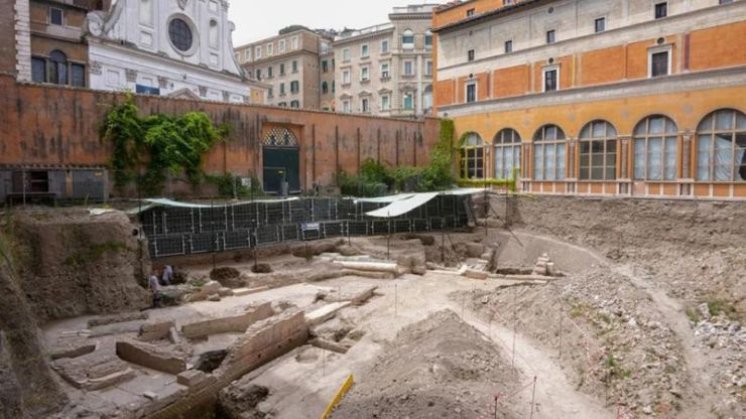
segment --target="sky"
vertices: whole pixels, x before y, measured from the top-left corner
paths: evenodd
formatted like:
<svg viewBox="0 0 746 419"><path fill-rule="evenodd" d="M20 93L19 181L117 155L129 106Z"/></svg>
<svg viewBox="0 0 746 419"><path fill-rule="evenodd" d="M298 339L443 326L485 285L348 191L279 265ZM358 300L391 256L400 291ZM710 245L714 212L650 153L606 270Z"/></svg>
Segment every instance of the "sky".
<svg viewBox="0 0 746 419"><path fill-rule="evenodd" d="M388 16L392 8L414 4L426 3L427 1L387 0L244 0L230 0L229 18L235 23L236 27L233 37L233 45L237 46L275 35L281 29L288 26L298 24L314 29L325 29L360 28L388 22Z"/></svg>

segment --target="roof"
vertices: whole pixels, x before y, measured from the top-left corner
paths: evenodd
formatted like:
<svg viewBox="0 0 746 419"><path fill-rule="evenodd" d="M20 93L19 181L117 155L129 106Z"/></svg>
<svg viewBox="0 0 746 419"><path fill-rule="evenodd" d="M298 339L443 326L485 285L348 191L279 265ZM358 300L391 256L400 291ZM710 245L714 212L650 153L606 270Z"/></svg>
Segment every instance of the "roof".
<svg viewBox="0 0 746 419"><path fill-rule="evenodd" d="M490 10L485 12L479 13L461 20L446 24L432 29L434 33L452 30L465 26L482 22L486 20L508 14L526 8L533 6L540 2L548 2L554 0L525 0L520 2L509 5L502 6L496 9ZM450 8L467 3L466 2L448 7ZM443 10L448 10L446 9L438 10L437 13Z"/></svg>

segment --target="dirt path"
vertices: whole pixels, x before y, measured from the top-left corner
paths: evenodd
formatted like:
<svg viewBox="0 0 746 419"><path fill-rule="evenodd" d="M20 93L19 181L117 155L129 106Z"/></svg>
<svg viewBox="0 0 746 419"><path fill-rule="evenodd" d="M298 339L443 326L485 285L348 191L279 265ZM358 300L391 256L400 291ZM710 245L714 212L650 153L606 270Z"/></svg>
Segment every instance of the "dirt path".
<svg viewBox="0 0 746 419"><path fill-rule="evenodd" d="M696 345L696 341L689 321L685 314L684 309L678 301L668 296L664 290L656 286L648 276L638 276L635 271L635 267L631 265L618 265L611 267L614 271L627 277L637 287L646 292L655 303L666 324L675 334L681 344L691 387L689 397L684 397L682 401L684 405L680 418L698 419L712 417L712 408L717 402L717 398L712 389L712 379L707 364L707 358Z"/></svg>
<svg viewBox="0 0 746 419"><path fill-rule="evenodd" d="M522 408L526 413L526 417L531 417L532 380L536 377L535 407L533 413L534 418L558 419L556 418L593 419L614 418L613 414L604 408L601 403L590 396L576 391L574 386L569 382L566 375L551 355L537 346L529 339L519 334L515 334L515 365L524 375L520 386L525 388L513 399L519 412ZM499 345L504 352L504 359L512 359L514 334L513 330L498 324L487 324L484 320L477 318L475 312L467 312L463 320L482 332L486 336ZM459 309L455 307L451 308L455 311Z"/></svg>

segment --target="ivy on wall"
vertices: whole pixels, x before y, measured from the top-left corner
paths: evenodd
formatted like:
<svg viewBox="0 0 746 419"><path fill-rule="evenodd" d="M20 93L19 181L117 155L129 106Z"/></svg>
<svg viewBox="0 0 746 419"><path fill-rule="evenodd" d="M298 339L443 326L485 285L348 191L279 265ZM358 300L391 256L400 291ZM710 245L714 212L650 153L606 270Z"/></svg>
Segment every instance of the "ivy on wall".
<svg viewBox="0 0 746 419"><path fill-rule="evenodd" d="M175 174L183 173L195 187L204 180L202 166L204 154L228 136L228 127L216 127L204 112L190 112L177 116L157 114L145 117L141 117L131 95L122 103L113 106L106 115L100 131L101 140L113 144L113 152L110 163L113 171L115 186L121 189L131 182L139 179L140 188L147 194L157 194L161 192L166 181L168 172Z"/></svg>

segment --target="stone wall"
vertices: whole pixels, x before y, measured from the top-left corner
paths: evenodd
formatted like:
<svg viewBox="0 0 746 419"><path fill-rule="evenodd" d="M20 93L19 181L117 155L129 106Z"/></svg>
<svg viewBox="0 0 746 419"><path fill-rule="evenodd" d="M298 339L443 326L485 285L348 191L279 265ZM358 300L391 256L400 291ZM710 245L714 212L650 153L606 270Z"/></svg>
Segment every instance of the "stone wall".
<svg viewBox="0 0 746 419"><path fill-rule="evenodd" d="M392 166L428 164L432 147L437 141L440 123L435 119L420 121L391 119L247 105L237 105L156 97L136 96L135 100L143 114L179 114L190 111L204 111L218 124L227 124L231 131L229 139L208 154L204 169L211 174L232 173L239 176L260 175L262 166L262 139L267 127L278 126L291 128L300 141L300 171L301 189L308 190L314 185L331 185L338 170L356 174L362 161L371 158ZM0 152L0 165L83 166L103 166L110 161L111 147L99 140L99 128L104 115L111 106L124 100L123 94L50 86L18 84L10 77L0 77Z"/></svg>

